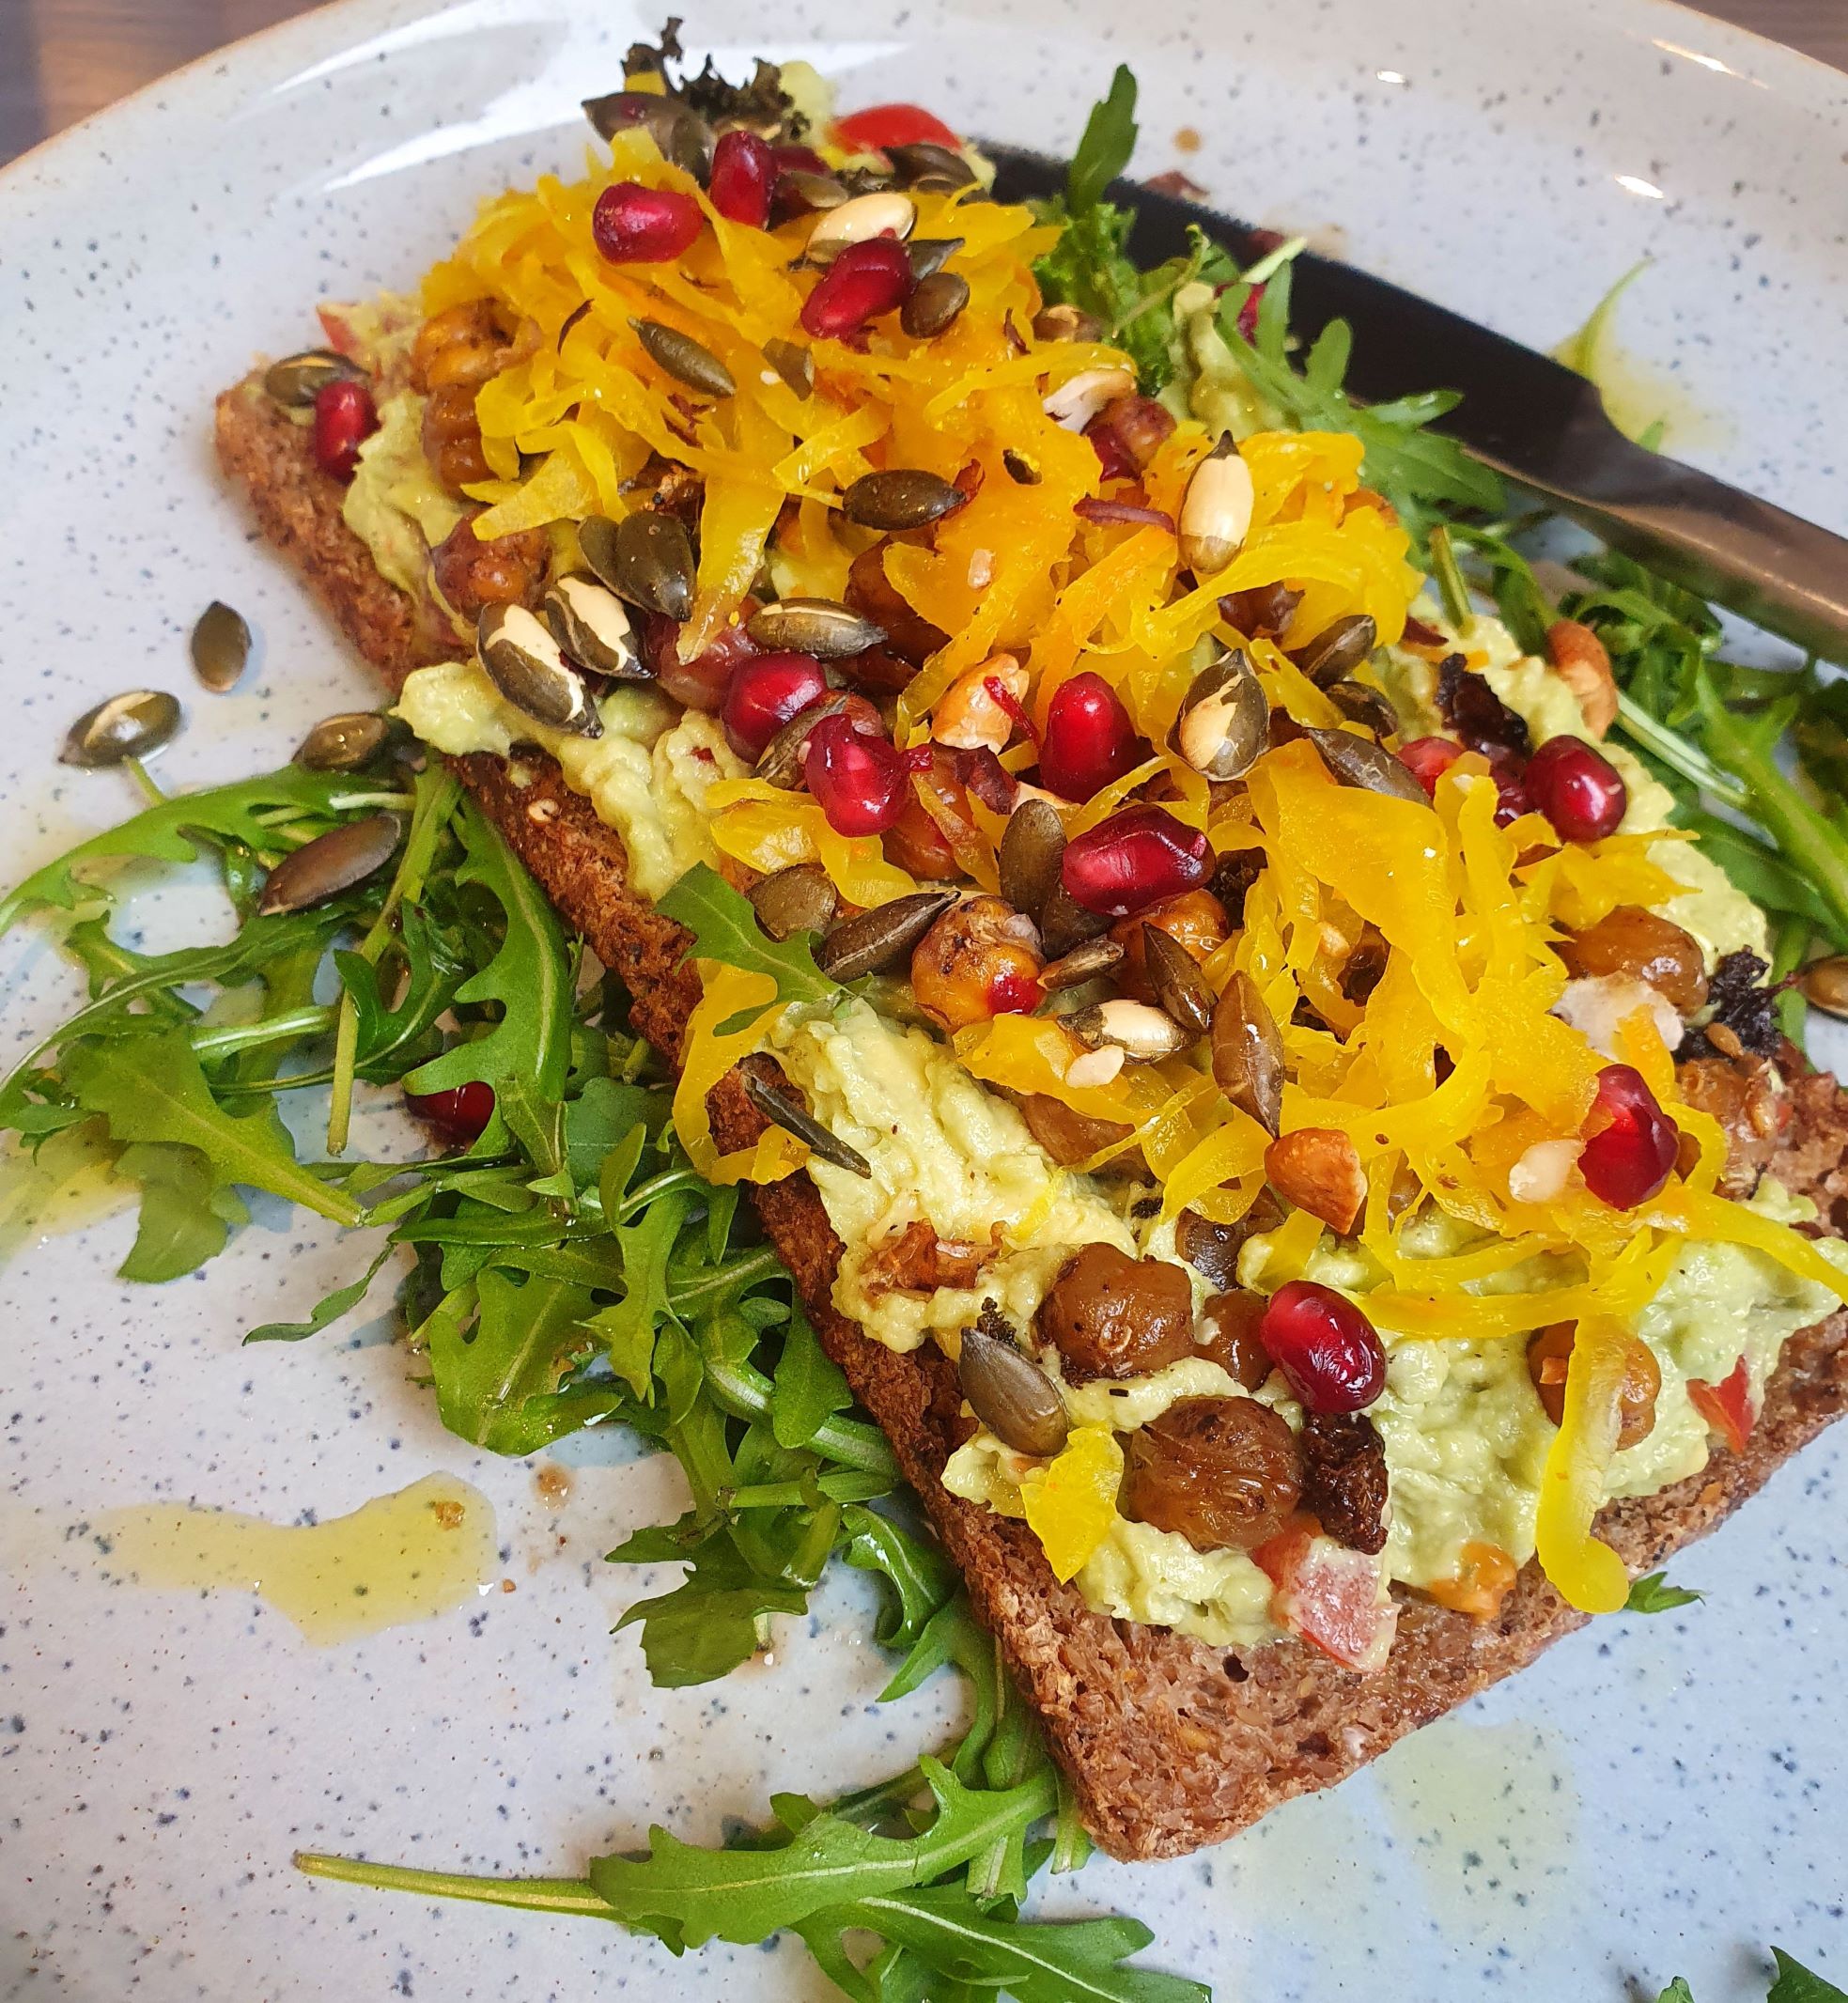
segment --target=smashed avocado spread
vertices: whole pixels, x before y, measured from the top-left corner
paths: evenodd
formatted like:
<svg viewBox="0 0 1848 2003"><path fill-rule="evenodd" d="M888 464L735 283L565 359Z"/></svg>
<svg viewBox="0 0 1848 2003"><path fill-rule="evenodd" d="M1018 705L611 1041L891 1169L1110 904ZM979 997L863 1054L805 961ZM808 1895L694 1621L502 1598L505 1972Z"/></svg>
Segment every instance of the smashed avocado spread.
<svg viewBox="0 0 1848 2003"><path fill-rule="evenodd" d="M1303 422L1312 393L1220 272L1178 285L1166 352L1126 355L1068 295L1044 313L1059 224L934 185L878 194L915 241L945 244L944 316L872 311L842 276L870 259L905 293L904 260L852 241L853 208L712 230L641 126L616 133L607 187L678 219L671 279L595 237L598 186L505 196L427 282L409 377L362 457L348 518L407 590L458 514L418 439L459 440L489 572L443 553L446 609L478 623L474 655L411 675L397 714L444 753L545 751L625 843L632 885L692 928L705 997L687 1030L675 1124L695 1169L720 1184L808 1171L842 1247L832 1302L874 1342L951 1357L969 1405L945 1486L1030 1526L1052 1570L1103 1612L1245 1648L1288 1632L1362 1671L1385 1660L1401 1588L1487 1616L1530 1558L1588 1611L1622 1604L1622 1569L1592 1527L1602 1500L1661 1490L1748 1430L1784 1340L1848 1293L1841 1249L1797 1234L1806 1208L1736 1169L1692 1056L1776 1108L1786 1086L1764 1032L1765 920L1669 819L1670 796L1604 734L1617 697L1598 636L1561 621L1529 653L1447 578L1445 617L1359 437ZM707 1095L742 1058L778 1065L763 1139L722 1153Z"/></svg>

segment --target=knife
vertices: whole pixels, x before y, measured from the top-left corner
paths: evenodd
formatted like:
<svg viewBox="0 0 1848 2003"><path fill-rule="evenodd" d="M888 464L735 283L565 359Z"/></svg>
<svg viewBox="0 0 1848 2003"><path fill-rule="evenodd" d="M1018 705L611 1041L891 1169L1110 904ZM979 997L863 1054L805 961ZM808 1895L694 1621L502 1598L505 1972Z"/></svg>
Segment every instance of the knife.
<svg viewBox="0 0 1848 2003"><path fill-rule="evenodd" d="M1437 386L1461 392L1461 404L1433 424L1483 462L1648 567L1831 661L1848 663L1848 541L1698 469L1638 446L1612 425L1594 384L1545 355L1354 266L1305 250L1293 260L1292 331L1307 344L1336 318L1348 321L1357 334L1345 387L1362 402L1382 402ZM1128 254L1144 268L1188 251L1187 229L1196 225L1245 267L1276 245L1276 232L1264 231L1159 190L1119 179L1105 199L1137 210ZM996 195L1014 202L1063 194L1066 165L1027 150L981 143L998 167Z"/></svg>

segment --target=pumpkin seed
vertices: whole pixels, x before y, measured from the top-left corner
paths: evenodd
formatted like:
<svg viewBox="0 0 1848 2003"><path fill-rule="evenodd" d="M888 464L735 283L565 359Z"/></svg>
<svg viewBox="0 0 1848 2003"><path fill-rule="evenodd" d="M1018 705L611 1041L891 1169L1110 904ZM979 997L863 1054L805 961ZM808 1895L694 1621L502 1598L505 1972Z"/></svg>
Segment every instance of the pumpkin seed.
<svg viewBox="0 0 1848 2003"><path fill-rule="evenodd" d="M219 600L210 603L195 624L191 636L191 653L196 675L203 686L214 692L228 692L240 679L247 664L251 647L251 634L247 623L236 610Z"/></svg>
<svg viewBox="0 0 1848 2003"><path fill-rule="evenodd" d="M1219 1000L1211 1023L1211 1056L1214 1079L1229 1100L1259 1122L1274 1138L1280 1134L1284 1069L1284 1049L1275 1020L1250 975L1241 970L1234 970Z"/></svg>
<svg viewBox="0 0 1848 2003"><path fill-rule="evenodd" d="M774 337L764 344L762 351L769 365L795 394L805 398L814 395L815 372L812 351L797 343Z"/></svg>
<svg viewBox="0 0 1848 2003"><path fill-rule="evenodd" d="M940 272L918 283L900 311L901 329L913 338L931 339L952 325L969 303L970 288L966 280L956 272Z"/></svg>
<svg viewBox="0 0 1848 2003"><path fill-rule="evenodd" d="M898 469L864 474L851 483L841 499L847 520L876 530L893 534L924 527L964 505L969 498L960 489L934 474L919 469Z"/></svg>
<svg viewBox="0 0 1848 2003"><path fill-rule="evenodd" d="M821 598L783 598L759 610L747 623L746 630L753 641L766 652L795 651L824 660L843 659L882 644L887 637L884 628L844 604Z"/></svg>
<svg viewBox="0 0 1848 2003"><path fill-rule="evenodd" d="M310 770L355 772L376 760L397 734L391 720L375 712L338 713L321 720L311 729L294 753L293 762Z"/></svg>
<svg viewBox="0 0 1848 2003"><path fill-rule="evenodd" d="M1377 644L1377 629L1372 615L1355 614L1337 620L1306 646L1290 656L1310 680L1322 687L1346 677L1373 653Z"/></svg>
<svg viewBox="0 0 1848 2003"><path fill-rule="evenodd" d="M1061 880L1057 880L1046 899L1038 917L1044 952L1051 958L1060 958L1080 943L1109 931L1113 922L1109 916L1091 912L1077 903Z"/></svg>
<svg viewBox="0 0 1848 2003"><path fill-rule="evenodd" d="M927 180L941 193L975 184L977 176L964 156L955 149L931 142L919 142L880 148L891 163L901 185L913 187Z"/></svg>
<svg viewBox="0 0 1848 2003"><path fill-rule="evenodd" d="M828 263L847 246L888 235L902 241L909 237L916 225L916 207L910 197L893 189L856 195L823 213L810 233L803 255L812 263Z"/></svg>
<svg viewBox="0 0 1848 2003"><path fill-rule="evenodd" d="M802 169L786 169L778 176L775 185L775 197L779 210L786 214L825 213L846 205L852 197L849 190L842 180L831 174L815 174Z"/></svg>
<svg viewBox="0 0 1848 2003"><path fill-rule="evenodd" d="M715 398L730 397L736 393L736 379L719 357L698 341L665 323L644 318L631 318L629 323L647 353L664 372L687 386Z"/></svg>
<svg viewBox="0 0 1848 2003"><path fill-rule="evenodd" d="M944 238L913 238L908 243L907 248L914 284L919 284L940 272L951 256L965 246L966 239L959 237Z"/></svg>
<svg viewBox="0 0 1848 2003"><path fill-rule="evenodd" d="M870 1180L872 1166L861 1153L831 1133L784 1090L748 1068L740 1073L746 1095L767 1119L806 1143L814 1157Z"/></svg>
<svg viewBox="0 0 1848 2003"><path fill-rule="evenodd" d="M1390 704L1382 692L1364 684L1347 679L1340 679L1328 684L1327 691L1328 695L1349 720L1359 722L1379 738L1389 736L1398 728L1397 716Z"/></svg>
<svg viewBox="0 0 1848 2003"><path fill-rule="evenodd" d="M579 527L579 542L585 563L599 581L629 604L681 622L691 613L696 568L690 537L677 517L644 508L613 523L604 517L590 516Z"/></svg>
<svg viewBox="0 0 1848 2003"><path fill-rule="evenodd" d="M998 853L999 888L1003 900L1039 924L1050 895L1059 887L1061 866L1066 843L1062 817L1048 801L1031 798L1018 804L1009 817Z"/></svg>
<svg viewBox="0 0 1848 2003"><path fill-rule="evenodd" d="M364 378L365 372L355 362L331 349L313 349L291 355L272 365L264 374L264 390L277 404L289 409L306 409L313 405L320 390L334 380Z"/></svg>
<svg viewBox="0 0 1848 2003"><path fill-rule="evenodd" d="M260 916L292 912L320 905L368 878L394 855L402 836L402 824L396 815L380 813L334 828L286 857L268 877L257 907Z"/></svg>
<svg viewBox="0 0 1848 2003"><path fill-rule="evenodd" d="M1269 739L1269 704L1260 679L1247 654L1233 648L1200 672L1184 699L1172 743L1191 768L1212 781L1227 782L1243 777L1267 747Z"/></svg>
<svg viewBox="0 0 1848 2003"><path fill-rule="evenodd" d="M1039 978L1043 988L1049 993L1071 989L1106 975L1121 964L1126 955L1124 947L1106 934L1079 944L1042 969Z"/></svg>
<svg viewBox="0 0 1848 2003"><path fill-rule="evenodd" d="M536 615L517 604L483 607L477 621L476 651L482 666L499 692L524 715L548 727L587 738L602 735L601 719L582 678L565 659L551 633Z"/></svg>
<svg viewBox="0 0 1848 2003"><path fill-rule="evenodd" d="M1240 549L1250 527L1254 506L1254 488L1251 474L1229 433L1192 474L1184 497L1177 523L1181 561L1199 580L1224 569Z"/></svg>
<svg viewBox="0 0 1848 2003"><path fill-rule="evenodd" d="M59 754L62 764L87 768L103 768L151 755L174 737L183 717L179 702L167 692L143 690L128 691L103 701L85 713L70 727Z"/></svg>
<svg viewBox="0 0 1848 2003"><path fill-rule="evenodd" d="M1072 1012L1060 1017L1065 1029L1093 1050L1110 1046L1140 1061L1153 1062L1182 1051L1197 1037L1162 1009L1126 998L1116 998Z"/></svg>
<svg viewBox="0 0 1848 2003"><path fill-rule="evenodd" d="M650 132L662 157L704 181L709 164L715 136L704 118L683 101L664 94L625 90L584 101L582 109L600 136L609 141L623 130L640 126Z"/></svg>
<svg viewBox="0 0 1848 2003"><path fill-rule="evenodd" d="M1811 962L1802 970L1800 980L1801 991L1811 1004L1829 1016L1848 1017L1848 955L1837 955Z"/></svg>
<svg viewBox="0 0 1848 2003"><path fill-rule="evenodd" d="M1206 1034L1211 1028L1215 1000L1188 952L1161 927L1145 922L1142 930L1145 966L1151 988L1165 1013L1195 1037Z"/></svg>
<svg viewBox="0 0 1848 2003"><path fill-rule="evenodd" d="M761 928L773 939L781 943L800 932L822 933L833 920L838 907L838 894L827 872L815 863L800 863L775 872L756 883L748 893Z"/></svg>
<svg viewBox="0 0 1848 2003"><path fill-rule="evenodd" d="M833 925L824 937L815 955L817 967L831 978L844 984L866 974L885 971L908 956L937 919L959 902L959 892L948 889L907 894Z"/></svg>
<svg viewBox="0 0 1848 2003"><path fill-rule="evenodd" d="M1104 334L1103 322L1095 317L1072 304L1062 303L1045 308L1035 315L1031 324L1035 340L1048 343L1065 341L1095 341Z"/></svg>
<svg viewBox="0 0 1848 2003"><path fill-rule="evenodd" d="M801 710L775 731L753 769L753 777L786 790L798 789L803 783L803 756L809 737L822 719L846 709L852 691L833 689Z"/></svg>
<svg viewBox="0 0 1848 2003"><path fill-rule="evenodd" d="M1376 742L1344 730L1305 726L1304 735L1313 743L1330 772L1343 784L1424 805L1429 801L1419 781L1400 760Z"/></svg>
<svg viewBox="0 0 1848 2003"><path fill-rule="evenodd" d="M1070 1423L1058 1386L1037 1364L1013 1343L971 1327L961 1332L957 1371L964 1397L983 1425L1011 1450L1042 1457L1057 1454L1066 1443Z"/></svg>
<svg viewBox="0 0 1848 2003"><path fill-rule="evenodd" d="M629 681L649 679L649 671L641 660L628 610L615 594L584 574L564 574L552 581L541 601L544 619L560 649L572 661L608 676Z"/></svg>
<svg viewBox="0 0 1848 2003"><path fill-rule="evenodd" d="M1017 484L1025 486L1035 486L1041 483L1042 474L1030 458L1011 448L1003 448L1002 455L1003 465L1010 477Z"/></svg>

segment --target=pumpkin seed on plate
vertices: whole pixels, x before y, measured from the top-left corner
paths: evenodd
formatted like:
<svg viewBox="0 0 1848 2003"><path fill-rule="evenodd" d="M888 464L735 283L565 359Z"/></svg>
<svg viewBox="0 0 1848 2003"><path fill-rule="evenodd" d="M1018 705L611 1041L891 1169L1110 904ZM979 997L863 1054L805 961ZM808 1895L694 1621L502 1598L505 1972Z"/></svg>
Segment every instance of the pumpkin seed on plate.
<svg viewBox="0 0 1848 2003"><path fill-rule="evenodd" d="M211 601L195 624L191 636L191 652L195 673L202 685L213 692L228 692L240 679L247 664L251 647L251 634L247 623L236 610L221 601Z"/></svg>
<svg viewBox="0 0 1848 2003"><path fill-rule="evenodd" d="M964 247L967 239L959 237L945 238L914 238L908 242L907 249L914 284L919 284L940 272L950 257Z"/></svg>
<svg viewBox="0 0 1848 2003"><path fill-rule="evenodd" d="M1343 784L1422 805L1429 803L1421 783L1402 761L1373 739L1343 730L1305 726L1303 734L1313 743L1329 771Z"/></svg>
<svg viewBox="0 0 1848 2003"><path fill-rule="evenodd" d="M604 675L624 680L648 680L648 671L641 660L628 610L616 595L587 575L567 574L554 579L546 591L542 604L544 619L562 652L573 661Z"/></svg>
<svg viewBox="0 0 1848 2003"><path fill-rule="evenodd" d="M587 518L579 527L579 545L585 563L599 581L628 603L681 622L691 613L696 567L688 531L676 517L656 510L641 509L615 522L598 515Z"/></svg>
<svg viewBox="0 0 1848 2003"><path fill-rule="evenodd" d="M95 706L70 727L59 754L60 763L87 768L102 768L150 755L174 737L183 715L179 701L166 691L129 691Z"/></svg>
<svg viewBox="0 0 1848 2003"><path fill-rule="evenodd" d="M1059 1453L1068 1437L1069 1421L1058 1387L1043 1370L1015 1343L973 1327L961 1331L957 1371L963 1394L977 1418L988 1431L1013 1451L1043 1457Z"/></svg>
<svg viewBox="0 0 1848 2003"><path fill-rule="evenodd" d="M838 893L825 870L814 863L800 863L774 872L754 885L748 894L761 926L771 939L781 943L800 932L823 932L832 921L838 907Z"/></svg>
<svg viewBox="0 0 1848 2003"><path fill-rule="evenodd" d="M380 813L334 828L286 857L268 877L257 908L260 915L274 915L306 909L325 902L365 880L388 861L397 848L403 830L397 815Z"/></svg>
<svg viewBox="0 0 1848 2003"><path fill-rule="evenodd" d="M1376 624L1369 614L1354 614L1336 620L1305 647L1295 651L1290 657L1310 680L1322 687L1350 675L1353 669L1369 658L1376 646Z"/></svg>
<svg viewBox="0 0 1848 2003"><path fill-rule="evenodd" d="M913 338L932 338L947 330L962 313L971 296L968 282L957 272L940 272L919 282L900 311L901 329Z"/></svg>
<svg viewBox="0 0 1848 2003"><path fill-rule="evenodd" d="M798 396L805 398L813 395L815 386L814 360L811 350L800 344L778 338L773 338L764 344L762 351L767 361L787 386Z"/></svg>
<svg viewBox="0 0 1848 2003"><path fill-rule="evenodd" d="M602 721L582 678L565 659L551 634L535 614L517 605L484 606L477 622L476 651L482 666L498 691L514 706L539 723L583 738L601 736Z"/></svg>

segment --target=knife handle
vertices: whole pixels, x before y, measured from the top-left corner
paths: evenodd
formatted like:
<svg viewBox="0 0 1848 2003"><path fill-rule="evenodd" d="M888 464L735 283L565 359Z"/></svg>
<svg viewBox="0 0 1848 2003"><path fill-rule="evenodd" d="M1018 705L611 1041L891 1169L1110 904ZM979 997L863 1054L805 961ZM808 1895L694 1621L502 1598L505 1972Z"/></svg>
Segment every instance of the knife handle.
<svg viewBox="0 0 1848 2003"><path fill-rule="evenodd" d="M1692 467L1649 451L1623 437L1599 413L1594 424L1581 419L1573 430L1600 435L1575 437L1561 464L1581 470L1572 481L1538 482L1530 470L1499 466L1508 476L1542 493L1562 512L1611 546L1673 581L1826 660L1848 664L1848 540Z"/></svg>

